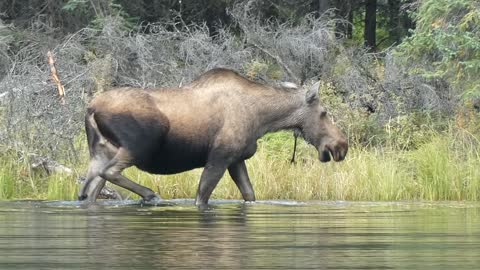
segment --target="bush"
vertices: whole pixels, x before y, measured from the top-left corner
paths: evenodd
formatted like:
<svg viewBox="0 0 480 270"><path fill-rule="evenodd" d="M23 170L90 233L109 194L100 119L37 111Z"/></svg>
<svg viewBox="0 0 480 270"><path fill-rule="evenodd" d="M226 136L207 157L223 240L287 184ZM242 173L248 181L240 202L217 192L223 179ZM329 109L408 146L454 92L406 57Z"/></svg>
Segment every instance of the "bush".
<svg viewBox="0 0 480 270"><path fill-rule="evenodd" d="M480 70L480 31L478 27L480 20L480 7L477 1L471 0L422 0L418 9L413 15L416 22L416 28L408 39L399 46L398 55L404 57L405 61L414 62L416 67L411 71L427 78L439 78L447 81L455 86L456 93L468 98L479 96L480 90L478 74Z"/></svg>
<svg viewBox="0 0 480 270"><path fill-rule="evenodd" d="M113 85L127 85L139 87L152 87L175 86L187 83L202 73L214 67L229 67L262 81L271 82L278 79L295 80L301 77L315 78L327 65L331 49L338 45L333 36L328 23L321 19L305 18L304 22L294 26L286 23L264 22L249 15L248 11L237 7L231 11L231 16L238 21L244 32L238 36L226 28L219 28L214 37L205 25L177 23L179 20L152 24L129 31L124 27L122 18L111 17L104 21L101 29L86 28L62 39L38 38L48 36L40 31L24 30L24 33L35 33L17 36L14 62L9 65L10 72L0 81L0 88L4 99L1 103L4 121L0 121L1 127L0 142L12 148L74 162L78 159L78 152L83 148L83 118L85 106L95 93L104 91ZM46 53L48 49L52 51L56 60L56 67L66 90L65 105L58 100L55 85L50 78L51 74L46 62Z"/></svg>
<svg viewBox="0 0 480 270"><path fill-rule="evenodd" d="M252 79L275 84L280 80L288 80L309 85L320 80L325 104L336 117L339 124L345 128L351 141L363 145L379 145L394 137L405 137L397 140L402 147L412 147L411 132L418 133L424 126L415 122L415 115L439 115L451 113L455 101L450 94L450 87L439 79L429 80L408 72L409 66L401 65L389 51L383 56L369 53L359 48L345 48L340 40L336 39L334 31L337 21L325 17L315 18L307 15L303 20L294 22L262 21L253 13L254 6L243 7L238 5L228 12L237 25L237 29L218 28L213 35L205 24L186 24L178 17L170 21L140 26L131 31L125 28L123 18L111 17L104 21L99 29L86 28L62 39L40 38L47 35L37 31L34 35L27 35L28 29L16 37L16 56L9 66L10 71L0 83L0 89L9 90L0 94L4 98L2 127L0 137L1 142L14 148L43 155L76 161L83 142L83 117L85 106L95 93L104 91L113 85L127 85L139 87L151 87L176 86L187 83L202 73L212 68L221 66L235 69ZM50 79L50 72L45 60L46 53L50 48L54 54L59 75L66 88L66 105L58 101L54 84ZM386 129L403 135L391 135Z"/></svg>

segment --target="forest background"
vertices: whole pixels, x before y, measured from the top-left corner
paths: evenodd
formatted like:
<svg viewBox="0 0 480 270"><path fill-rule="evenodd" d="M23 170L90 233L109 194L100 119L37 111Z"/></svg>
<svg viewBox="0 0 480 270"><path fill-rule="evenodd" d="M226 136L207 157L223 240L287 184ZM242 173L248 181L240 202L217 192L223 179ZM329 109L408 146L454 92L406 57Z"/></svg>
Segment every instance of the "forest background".
<svg viewBox="0 0 480 270"><path fill-rule="evenodd" d="M480 160L479 149L480 127L480 2L476 0L276 0L243 1L236 0L1 0L0 5L0 199L74 199L86 169L88 154L83 127L85 107L93 96L114 86L159 87L185 84L209 69L220 66L234 69L251 79L270 84L289 81L308 87L317 84L324 104L334 120L348 136L351 148L346 161L338 164L319 164L314 149L303 143L299 145L296 164L290 164L294 141L291 132L272 134L261 139L258 153L247 163L258 199L335 200L480 200ZM164 198L193 198L198 184L199 170L172 176L156 176L129 169L127 174L137 181L152 188ZM231 180L223 180L212 196L219 198L242 198ZM60 98L47 58L48 50L52 53L60 80L65 89L65 96ZM130 198L130 194L120 189L121 197Z"/></svg>

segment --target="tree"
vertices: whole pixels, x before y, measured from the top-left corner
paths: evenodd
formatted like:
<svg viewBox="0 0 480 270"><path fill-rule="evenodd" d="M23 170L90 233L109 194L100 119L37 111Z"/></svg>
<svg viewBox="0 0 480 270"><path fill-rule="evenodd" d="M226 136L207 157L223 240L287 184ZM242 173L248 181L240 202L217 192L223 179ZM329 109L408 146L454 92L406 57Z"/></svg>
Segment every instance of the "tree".
<svg viewBox="0 0 480 270"><path fill-rule="evenodd" d="M389 37L392 42L396 44L399 44L401 40L401 28L400 1L396 0L388 0L387 3L388 7L387 8L388 23L387 21Z"/></svg>
<svg viewBox="0 0 480 270"><path fill-rule="evenodd" d="M402 56L415 67L410 70L428 78L445 80L455 86L458 91L466 97L480 96L480 80L478 75L480 71L480 27L480 7L477 0L422 0L419 5L417 10L413 15L417 26L411 37L407 38L397 49L397 53Z"/></svg>
<svg viewBox="0 0 480 270"><path fill-rule="evenodd" d="M347 23L343 22L341 22L337 23L337 30L336 30L339 36L344 36L350 39L352 38L353 34L353 27L352 29L353 21L353 11L354 5L352 0L340 0L335 2L336 15L340 18L346 20Z"/></svg>
<svg viewBox="0 0 480 270"><path fill-rule="evenodd" d="M365 23L364 34L365 46L369 48L369 50L374 51L376 48L376 36L377 22L376 18L377 12L377 0L366 0L365 5Z"/></svg>
<svg viewBox="0 0 480 270"><path fill-rule="evenodd" d="M311 12L313 12L318 16L322 15L324 13L332 7L330 1L331 0L312 0L310 7Z"/></svg>

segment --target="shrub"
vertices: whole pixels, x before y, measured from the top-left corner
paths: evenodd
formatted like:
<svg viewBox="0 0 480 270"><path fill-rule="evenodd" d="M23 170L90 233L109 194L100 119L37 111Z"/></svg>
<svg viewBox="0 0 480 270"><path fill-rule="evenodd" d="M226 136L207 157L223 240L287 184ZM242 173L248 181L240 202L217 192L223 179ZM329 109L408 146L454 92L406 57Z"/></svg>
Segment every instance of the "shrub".
<svg viewBox="0 0 480 270"><path fill-rule="evenodd" d="M480 20L480 7L477 1L469 0L422 0L418 9L413 15L416 22L416 29L412 32L412 36L408 38L398 47L398 55L404 57L405 61L414 62L416 67L411 71L427 78L441 78L453 84L457 92L465 97L474 97L480 95L480 89L478 75L480 71L480 31L478 27Z"/></svg>

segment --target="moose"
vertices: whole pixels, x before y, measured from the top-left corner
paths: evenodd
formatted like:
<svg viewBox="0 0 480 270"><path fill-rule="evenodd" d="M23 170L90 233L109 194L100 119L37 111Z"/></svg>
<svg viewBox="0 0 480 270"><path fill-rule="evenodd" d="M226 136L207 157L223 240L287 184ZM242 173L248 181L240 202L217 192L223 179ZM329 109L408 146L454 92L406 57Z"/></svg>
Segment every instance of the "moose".
<svg viewBox="0 0 480 270"><path fill-rule="evenodd" d="M231 70L218 67L205 73L189 84L178 88L143 89L127 87L118 88L107 91L95 97L88 106L85 121L87 138L90 155L90 161L86 180L79 193L79 200L95 201L100 191L107 181L131 191L142 197L145 202L157 202L161 198L150 189L134 182L122 175L122 170L135 165L138 169L155 174L173 174L203 167L195 201L196 206L206 206L214 188L227 170L246 201L255 201L255 194L247 172L245 161L255 154L257 147L257 140L267 133L282 130L293 130L299 133L306 141L317 149L320 162L341 161L347 155L348 145L345 135L332 123L325 109L320 103L318 89L303 89L290 82L279 86L271 86L250 80Z"/></svg>

